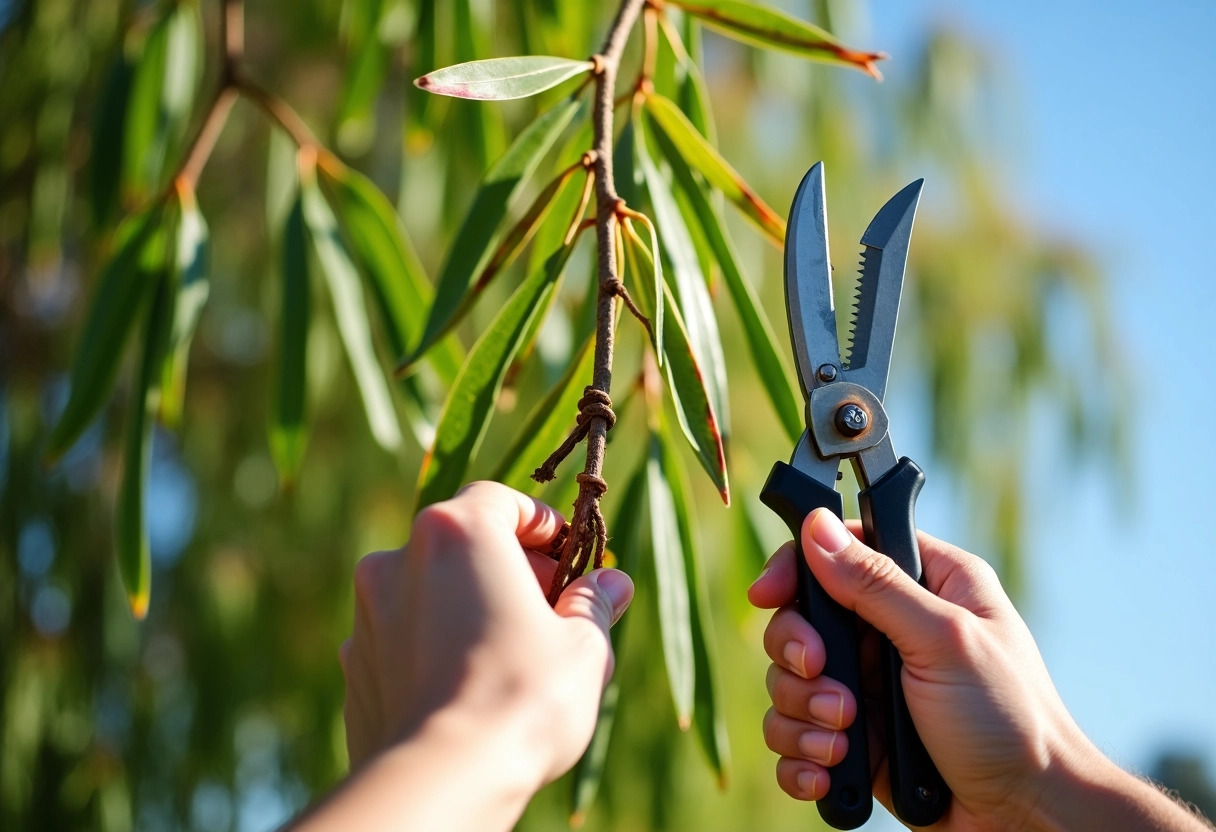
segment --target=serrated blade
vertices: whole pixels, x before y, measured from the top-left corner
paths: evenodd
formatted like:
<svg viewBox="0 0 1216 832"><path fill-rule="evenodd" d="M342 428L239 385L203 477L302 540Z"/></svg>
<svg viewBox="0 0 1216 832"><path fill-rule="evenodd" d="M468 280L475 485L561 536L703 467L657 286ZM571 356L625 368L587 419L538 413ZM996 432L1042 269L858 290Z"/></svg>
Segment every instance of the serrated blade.
<svg viewBox="0 0 1216 832"><path fill-rule="evenodd" d="M855 304L851 319L852 326L844 378L867 388L882 400L885 393L911 233L923 183L922 178L908 185L888 201L876 215L861 238L863 248Z"/></svg>
<svg viewBox="0 0 1216 832"><path fill-rule="evenodd" d="M805 395L821 384L816 371L821 364L829 363L839 367L840 359L837 337L828 245L823 165L820 161L808 171L797 189L790 212L785 245L785 291L788 320L796 365Z"/></svg>

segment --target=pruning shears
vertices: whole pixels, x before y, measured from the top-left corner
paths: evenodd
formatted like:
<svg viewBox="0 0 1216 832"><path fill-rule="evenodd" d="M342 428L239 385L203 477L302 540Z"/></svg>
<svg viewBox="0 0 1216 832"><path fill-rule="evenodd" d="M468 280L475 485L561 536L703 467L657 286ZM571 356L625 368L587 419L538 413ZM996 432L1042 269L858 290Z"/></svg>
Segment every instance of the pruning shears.
<svg viewBox="0 0 1216 832"><path fill-rule="evenodd" d="M924 482L923 472L911 459L895 457L883 403L912 226L924 180L907 185L881 208L861 238L862 255L851 346L843 355L839 347L828 246L823 166L820 161L806 173L793 199L785 243L785 295L794 357L806 401L806 426L788 463L775 463L760 498L790 526L797 549L797 609L821 635L826 649L825 675L849 687L859 705L856 719L847 730L847 756L830 770L830 792L817 804L824 821L838 829L855 829L872 814L871 772L864 706L857 617L832 599L815 580L803 556L799 532L804 520L815 508L828 508L843 519L843 495L835 489L841 459L850 460L862 489L857 496L866 542L924 585L914 519L915 502ZM893 805L898 818L914 826L927 826L940 819L950 804L950 792L926 750L910 717L901 682L902 658L886 637L880 643L886 746Z"/></svg>

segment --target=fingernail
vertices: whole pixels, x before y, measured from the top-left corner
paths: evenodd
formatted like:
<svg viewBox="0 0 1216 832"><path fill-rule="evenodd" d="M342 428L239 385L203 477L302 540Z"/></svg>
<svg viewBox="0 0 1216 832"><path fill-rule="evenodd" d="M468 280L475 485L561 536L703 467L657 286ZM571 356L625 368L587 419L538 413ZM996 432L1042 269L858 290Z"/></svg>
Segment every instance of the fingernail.
<svg viewBox="0 0 1216 832"><path fill-rule="evenodd" d="M807 731L801 735L798 742L799 748L803 755L808 759L826 765L830 763L835 744L839 735L837 732Z"/></svg>
<svg viewBox="0 0 1216 832"><path fill-rule="evenodd" d="M830 727L839 728L843 727L843 698L841 694L834 692L818 693L811 696L808 703L808 711L812 719Z"/></svg>
<svg viewBox="0 0 1216 832"><path fill-rule="evenodd" d="M804 678L807 678L805 659L806 647L802 642L796 641L791 641L786 643L783 649L783 655L789 666L793 671Z"/></svg>
<svg viewBox="0 0 1216 832"><path fill-rule="evenodd" d="M612 604L613 612L613 622L617 620L627 607L633 596L634 590L633 582L625 573L615 569L600 569L593 572L597 584L608 596Z"/></svg>
<svg viewBox="0 0 1216 832"><path fill-rule="evenodd" d="M815 795L815 788L819 773L816 771L807 770L799 773L796 778L798 787L803 794L810 796Z"/></svg>
<svg viewBox="0 0 1216 832"><path fill-rule="evenodd" d="M810 536L819 547L829 554L836 554L843 550L852 543L853 537L838 517L829 510L820 510L815 515L810 528Z"/></svg>
<svg viewBox="0 0 1216 832"><path fill-rule="evenodd" d="M771 567L765 567L762 571L758 577L752 583L751 587L754 587L761 582L769 574Z"/></svg>

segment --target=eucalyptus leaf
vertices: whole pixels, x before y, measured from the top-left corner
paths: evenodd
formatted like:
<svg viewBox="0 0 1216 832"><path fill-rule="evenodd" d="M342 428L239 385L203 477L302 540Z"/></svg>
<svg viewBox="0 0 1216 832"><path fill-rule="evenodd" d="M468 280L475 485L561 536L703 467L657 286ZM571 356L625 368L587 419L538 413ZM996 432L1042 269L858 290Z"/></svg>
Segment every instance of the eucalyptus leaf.
<svg viewBox="0 0 1216 832"><path fill-rule="evenodd" d="M160 408L160 418L168 427L180 424L183 407L188 361L191 342L209 295L209 233L207 225L199 210L192 191L179 189L177 193L180 214L177 226L172 276L175 284L175 300L172 331L162 370Z"/></svg>
<svg viewBox="0 0 1216 832"><path fill-rule="evenodd" d="M461 98L485 100L505 100L523 98L540 93L576 76L591 71L591 61L548 56L519 56L471 61L433 71L415 80L415 85L421 89L437 94Z"/></svg>
<svg viewBox="0 0 1216 832"><path fill-rule="evenodd" d="M134 67L120 50L111 63L97 108L90 138L89 173L91 218L95 231L107 228L118 206L122 171L122 166L114 161L122 158L125 134L125 123L134 75Z"/></svg>
<svg viewBox="0 0 1216 832"><path fill-rule="evenodd" d="M826 30L776 9L755 3L738 0L671 0L673 4L704 21L708 25L729 36L761 47L776 48L818 61L856 68L881 81L882 76L875 65L876 61L886 58L884 53L855 50L847 47Z"/></svg>
<svg viewBox="0 0 1216 832"><path fill-rule="evenodd" d="M288 215L282 237L281 267L282 283L280 331L280 343L270 435L270 447L282 484L291 484L299 473L307 440L306 408L308 332L311 312L308 243L303 211L302 195L297 194Z"/></svg>
<svg viewBox="0 0 1216 832"><path fill-rule="evenodd" d="M578 101L569 98L537 118L519 135L505 153L487 172L450 250L449 257L438 279L434 301L421 339L403 366L413 363L432 347L456 322L456 314L475 275L480 274L494 255L498 228L516 195L529 180L545 154L580 109Z"/></svg>
<svg viewBox="0 0 1216 832"><path fill-rule="evenodd" d="M330 292L337 324L361 395L371 431L377 442L388 451L400 447L402 437L386 379L377 359L371 338L369 322L358 272L339 233L336 220L319 187L314 168L306 164L302 166L301 191L303 219Z"/></svg>
<svg viewBox="0 0 1216 832"><path fill-rule="evenodd" d="M557 286L574 246L565 246L552 254L541 269L529 276L515 291L473 347L461 373L448 395L436 432L435 440L424 458L419 475L416 509L449 498L462 484L470 461L477 450L488 426L493 407L509 366L529 329L531 321Z"/></svg>
<svg viewBox="0 0 1216 832"><path fill-rule="evenodd" d="M710 185L717 189L747 217L755 223L776 246L784 246L785 222L753 190L694 126L674 102L657 94L646 96L646 109L684 156L690 166L699 171Z"/></svg>

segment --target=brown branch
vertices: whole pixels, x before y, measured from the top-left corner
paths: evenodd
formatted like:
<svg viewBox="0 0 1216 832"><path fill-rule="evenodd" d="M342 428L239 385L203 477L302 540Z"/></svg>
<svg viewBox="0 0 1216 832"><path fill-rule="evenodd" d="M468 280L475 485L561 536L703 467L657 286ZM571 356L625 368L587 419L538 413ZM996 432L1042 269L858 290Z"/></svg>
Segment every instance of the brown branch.
<svg viewBox="0 0 1216 832"><path fill-rule="evenodd" d="M236 89L230 86L224 86L220 90L215 99L173 182L184 182L190 190L194 190L205 164L212 152L238 96Z"/></svg>
<svg viewBox="0 0 1216 832"><path fill-rule="evenodd" d="M249 98L282 127L299 147L321 148L322 144L295 110L282 99L245 78L234 79L234 86L243 94Z"/></svg>
<svg viewBox="0 0 1216 832"><path fill-rule="evenodd" d="M614 231L620 199L616 192L612 167L612 152L615 86L620 58L630 32L646 0L623 0L598 55L594 55L596 89L593 115L598 265L597 325L592 389L600 392L591 398L598 404L609 400L614 342L615 301L622 286L618 276ZM600 566L607 540L605 523L599 503L607 488L602 476L604 451L611 420L597 407L587 418L585 470L578 475L579 491L575 501L571 528L548 594L549 603L553 604L567 585L590 565Z"/></svg>

